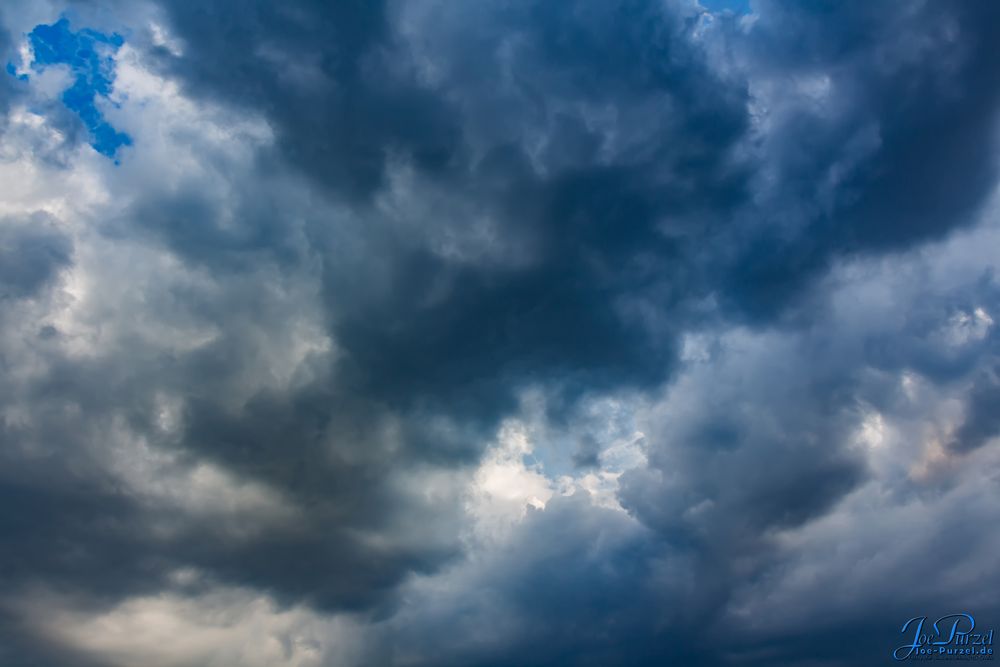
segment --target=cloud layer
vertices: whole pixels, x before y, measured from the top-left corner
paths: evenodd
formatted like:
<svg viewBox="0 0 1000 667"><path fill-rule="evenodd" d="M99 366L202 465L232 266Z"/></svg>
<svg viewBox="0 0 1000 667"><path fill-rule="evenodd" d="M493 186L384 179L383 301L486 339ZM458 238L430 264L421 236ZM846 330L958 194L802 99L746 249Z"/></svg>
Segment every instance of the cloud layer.
<svg viewBox="0 0 1000 667"><path fill-rule="evenodd" d="M853 665L887 660L908 617L965 611L997 623L1000 404L998 122L1000 7L992 2L871 4L752 1L749 8L687 2L268 3L11 2L0 11L0 49L8 66L0 81L0 536L0 663L91 665Z"/></svg>

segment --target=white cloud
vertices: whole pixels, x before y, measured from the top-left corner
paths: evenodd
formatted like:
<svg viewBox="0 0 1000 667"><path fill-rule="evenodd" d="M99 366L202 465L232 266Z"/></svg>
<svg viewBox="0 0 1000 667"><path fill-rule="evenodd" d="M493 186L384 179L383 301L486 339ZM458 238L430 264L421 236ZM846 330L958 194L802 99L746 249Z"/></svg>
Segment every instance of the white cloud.
<svg viewBox="0 0 1000 667"><path fill-rule="evenodd" d="M282 608L266 595L240 588L208 587L195 594L167 593L129 598L107 610L97 611L75 605L73 599L42 591L18 601L17 607L48 640L115 667L130 667L141 664L156 667L313 667L354 664L360 649L356 623L346 616L322 616L299 606ZM197 573L179 573L179 581L197 579Z"/></svg>

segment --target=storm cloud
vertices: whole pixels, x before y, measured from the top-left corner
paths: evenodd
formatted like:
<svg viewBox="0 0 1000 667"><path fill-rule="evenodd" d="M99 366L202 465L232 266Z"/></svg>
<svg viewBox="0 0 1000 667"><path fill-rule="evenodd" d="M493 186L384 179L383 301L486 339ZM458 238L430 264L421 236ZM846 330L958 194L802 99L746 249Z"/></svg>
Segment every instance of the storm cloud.
<svg viewBox="0 0 1000 667"><path fill-rule="evenodd" d="M1000 6L992 2L805 3L781 2L289 2L71 0L9 3L0 10L0 358L5 380L0 385L0 659L19 665L846 665L888 662L907 618L969 612L984 629L997 624L1000 448L998 155Z"/></svg>

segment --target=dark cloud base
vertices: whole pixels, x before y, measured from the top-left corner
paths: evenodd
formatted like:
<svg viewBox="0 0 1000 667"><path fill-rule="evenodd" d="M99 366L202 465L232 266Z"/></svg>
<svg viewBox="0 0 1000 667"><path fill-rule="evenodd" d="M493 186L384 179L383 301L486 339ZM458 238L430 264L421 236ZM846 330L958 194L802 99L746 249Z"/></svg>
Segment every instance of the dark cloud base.
<svg viewBox="0 0 1000 667"><path fill-rule="evenodd" d="M899 285L891 274L871 279L902 304L864 317L862 288L844 305L840 270L860 262L905 263L988 221L997 175L1000 5L988 1L912 4L753 2L751 14L706 10L693 3L260 3L159 1L147 8L180 48L132 25L114 26L148 66L195 105L262 120L274 138L237 166L215 145L193 151L210 178L151 181L86 235L43 212L7 216L0 228L0 361L13 379L2 388L0 496L1 661L12 664L119 664L60 644L10 610L38 590L56 591L97 615L139 596L196 595L177 583L177 571L196 570L204 587L233 586L265 593L279 608L350 617L363 626L362 665L853 665L886 660L906 617L955 612L998 574L948 546L948 538L988 550L988 538L946 514L959 484L891 471L855 442L872 411L910 424L917 401L898 378L928 388L927 413L959 405L940 460L988 454L998 434L997 281L987 268L971 283ZM467 487L505 421L518 416L529 391L542 391L547 429L577 436L590 400L629 395L648 408L642 464L616 477L618 510L597 506L580 490L528 511L502 548L470 547ZM214 331L209 342L186 349L125 333L91 356L69 353L72 336L38 312L59 310L83 242L167 255L192 282L155 286L135 305L111 303L102 313L155 328L196 323ZM809 592L846 568L861 581L882 548L864 520L873 479L886 491L869 505L903 513L917 499L932 508L938 538L898 557L909 569L870 594L849 583L827 603ZM39 98L31 106L61 132L58 148L35 150L54 169L89 133L73 114ZM122 442L141 443L149 460L167 461L147 493L126 487L113 470ZM215 473L217 495L179 512L153 486ZM291 380L284 356L311 313L335 352L309 352ZM0 81L1 142L14 146L13 109L38 92L12 75ZM566 469L599 472L606 442L585 432ZM907 579L966 563L977 576L915 591ZM822 550L843 512L857 512L855 548ZM74 21L132 15L120 4L80 2L67 13ZM4 10L0 49L15 62L22 9ZM1000 527L993 484L977 513L981 531ZM119 146L121 179L144 144ZM448 593L414 594L414 585L437 576ZM989 602L976 610L986 624L1000 619ZM165 427L165 396L181 405ZM697 340L708 341L699 362L688 351Z"/></svg>

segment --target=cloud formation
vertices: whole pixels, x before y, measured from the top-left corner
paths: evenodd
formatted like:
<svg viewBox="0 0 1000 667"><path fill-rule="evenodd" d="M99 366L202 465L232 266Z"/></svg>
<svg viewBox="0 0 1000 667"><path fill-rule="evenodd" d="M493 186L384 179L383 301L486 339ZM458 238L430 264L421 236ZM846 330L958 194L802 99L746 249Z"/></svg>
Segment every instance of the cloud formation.
<svg viewBox="0 0 1000 667"><path fill-rule="evenodd" d="M654 665L848 665L886 660L907 617L969 611L987 625L1000 619L996 600L1000 411L997 154L1000 20L996 3L678 3L204 2L14 2L0 10L0 46L8 72L0 78L0 458L0 659L22 665Z"/></svg>

